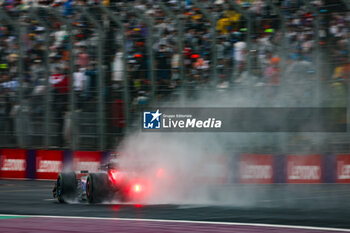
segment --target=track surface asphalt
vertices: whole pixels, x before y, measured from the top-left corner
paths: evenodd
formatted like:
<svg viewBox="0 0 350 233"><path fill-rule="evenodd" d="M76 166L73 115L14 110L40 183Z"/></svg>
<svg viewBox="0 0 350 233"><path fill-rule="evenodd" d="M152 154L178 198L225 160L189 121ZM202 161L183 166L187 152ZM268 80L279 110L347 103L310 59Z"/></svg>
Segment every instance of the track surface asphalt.
<svg viewBox="0 0 350 233"><path fill-rule="evenodd" d="M187 232L204 232L231 232L334 232L329 230L306 229L273 228L256 226L216 224L201 224L189 221L253 223L324 227L350 229L350 210L348 209L350 200L350 193L341 192L335 187L333 193L325 193L324 201L328 198L330 202L336 200L340 202L333 205L318 205L320 208L303 208L297 205L293 208L280 206L268 207L264 206L244 207L212 205L183 205L175 204L149 205L127 204L97 204L91 205L86 203L60 204L52 198L53 181L26 181L0 180L0 215L30 215L63 216L96 217L94 219L78 218L51 218L41 217L16 218L0 216L0 232L22 232L26 228L30 232L44 232L48 231L53 232L76 232L80 231L91 232L108 232L112 229L118 228L120 232L166 232ZM150 219L173 220L177 221L135 221L130 219ZM127 220L110 220L101 218L130 218ZM309 202L313 201L312 197L309 197ZM182 222L177 220L184 220L190 222ZM52 225L58 226L53 230ZM102 228L95 227L103 225ZM339 196L334 195L339 192Z"/></svg>

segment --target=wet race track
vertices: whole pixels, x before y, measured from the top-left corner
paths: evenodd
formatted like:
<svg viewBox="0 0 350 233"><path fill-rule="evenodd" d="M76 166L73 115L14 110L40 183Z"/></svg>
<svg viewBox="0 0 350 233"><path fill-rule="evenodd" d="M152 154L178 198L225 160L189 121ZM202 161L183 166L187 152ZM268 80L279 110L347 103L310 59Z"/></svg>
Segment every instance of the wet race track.
<svg viewBox="0 0 350 233"><path fill-rule="evenodd" d="M289 187L281 186L267 189L272 191L266 192L266 186L249 190L252 187L235 187L236 192L231 195L241 195L240 191L244 189L248 193L254 192L258 200L257 204L249 206L225 205L203 205L173 204L151 205L114 203L110 204L90 204L84 203L60 204L52 198L52 190L53 182L43 181L20 181L0 180L0 232L105 232L238 232L340 232L350 228L350 217L349 204L350 196L349 187L340 185L316 186L305 186L293 187L294 192L287 202L280 197L286 193L290 193ZM249 195L241 196L242 201ZM305 203L314 203L309 206ZM291 201L291 197L295 199Z"/></svg>

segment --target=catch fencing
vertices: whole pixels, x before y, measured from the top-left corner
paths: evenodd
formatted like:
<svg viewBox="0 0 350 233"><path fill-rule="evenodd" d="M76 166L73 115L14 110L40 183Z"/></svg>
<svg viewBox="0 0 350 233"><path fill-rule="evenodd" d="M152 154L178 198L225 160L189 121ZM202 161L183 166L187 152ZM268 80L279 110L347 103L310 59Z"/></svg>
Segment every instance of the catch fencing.
<svg viewBox="0 0 350 233"><path fill-rule="evenodd" d="M191 4L181 7L161 1L145 6L139 1L122 1L118 3L86 5L58 6L29 5L25 7L10 8L5 3L0 9L1 39L1 110L0 129L1 147L31 149L43 149L56 148L74 150L110 150L115 148L126 134L140 127L138 120L140 109L165 103L182 105L202 97L203 93L211 93L215 96L240 96L251 100L242 107L311 107L318 106L349 107L348 67L350 55L341 53L344 49L350 51L350 34L348 30L335 42L328 32L334 14L347 14L350 7L346 0L333 10L315 5L308 1L295 7L307 10L300 20L306 20L302 27L293 25L290 16L296 9L276 5L274 0L265 1L265 13L257 13L236 1L231 0L223 1L225 5L216 5L215 1L191 0ZM242 135L241 139L227 145L228 149L252 153L257 152L266 152L307 150L344 152L349 151L348 134L344 133L322 135L308 134L259 133L252 135ZM254 145L244 144L244 137L250 137L249 143L254 139ZM301 45L297 45L299 37L306 37ZM343 72L339 77L335 77L337 68ZM337 9L344 5L348 10Z"/></svg>

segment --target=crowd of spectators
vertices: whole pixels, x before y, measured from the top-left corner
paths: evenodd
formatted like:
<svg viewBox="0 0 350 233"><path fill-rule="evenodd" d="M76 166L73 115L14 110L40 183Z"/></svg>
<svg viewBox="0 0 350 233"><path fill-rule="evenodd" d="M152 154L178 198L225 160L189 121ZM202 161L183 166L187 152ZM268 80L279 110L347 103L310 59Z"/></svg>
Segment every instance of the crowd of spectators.
<svg viewBox="0 0 350 233"><path fill-rule="evenodd" d="M137 100L137 95L145 92L151 97L149 85L151 80L151 75L148 68L150 57L149 52L145 47L147 43L147 36L152 35L155 64L156 92L157 98L166 98L177 92L177 87L185 87L185 93L188 97L195 96L196 92L204 87L209 87L221 90L230 90L250 86L267 86L267 98L275 95L277 87L281 86L281 81L286 82L288 93L299 100L293 103L302 102L299 97L311 99L314 95L317 79L323 80L327 88L339 80L334 78L333 72L337 66L347 66L349 59L348 54L350 15L342 1L272 1L281 12L285 21L285 26L276 11L265 1L260 0L250 1L234 1L246 12L252 17L252 28L248 39L248 20L230 4L229 0L205 1L178 1L172 0L161 4L156 1L133 1L133 6L139 10L137 14L129 8L130 1L119 1L109 3L113 10L124 19L128 42L127 48L128 54L128 62L132 71L129 78L134 99ZM152 20L154 28L150 28L139 14L146 16ZM164 6L180 19L181 25L169 14L163 10ZM181 35L183 46L180 50L177 43ZM343 73L343 77L348 75L347 69L339 68ZM119 66L116 59L114 65ZM324 93L330 94L327 89ZM215 26L215 32L211 30ZM216 41L212 43L214 36ZM180 62L183 55L183 63Z"/></svg>
<svg viewBox="0 0 350 233"><path fill-rule="evenodd" d="M312 100L317 81L322 79L321 88L326 88L327 100L331 99L331 105L340 106L345 104L347 92L347 82L350 72L349 54L350 24L350 15L342 1L315 0L311 1L287 0L277 0L271 1L281 12L285 21L284 25L276 10L263 0L196 0L171 0L167 1L145 0L107 0L101 1L91 0L17 1L3 0L2 7L17 25L11 25L9 20L1 19L0 36L0 113L5 123L1 125L5 131L15 131L16 115L21 112L42 122L45 118L45 107L49 106L53 115L49 116L58 123L60 129L65 127L65 116L70 110L70 81L72 81L75 104L74 109L80 111L97 111L97 105L99 78L104 77L103 97L106 102L106 113L114 132L121 133L125 126L123 110L125 104L133 111L154 101L175 99L181 94L193 99L202 90L235 91L247 88L263 88L265 99L276 97L284 86L285 98L293 104ZM102 11L97 7L98 3L108 7L122 22L125 29L125 45L119 27ZM88 13L99 22L103 30L103 38L91 20L75 6L86 7ZM244 12L248 12L252 20L250 33L248 21L230 2L235 2ZM72 31L68 31L68 26L52 12L51 8L72 23ZM103 54L102 63L99 67L98 44L102 37L103 43ZM127 84L130 95L129 103L124 102L123 93L123 86ZM49 105L45 105L46 95L50 93ZM73 69L70 73L70 61L73 61ZM152 59L154 69L151 73L150 66ZM23 72L23 79L19 78L21 68ZM21 64L18 60L22 53L23 59ZM22 37L18 39L18 29ZM180 49L179 39L183 45ZM73 39L71 45L70 34ZM318 24L318 33L315 29Z"/></svg>

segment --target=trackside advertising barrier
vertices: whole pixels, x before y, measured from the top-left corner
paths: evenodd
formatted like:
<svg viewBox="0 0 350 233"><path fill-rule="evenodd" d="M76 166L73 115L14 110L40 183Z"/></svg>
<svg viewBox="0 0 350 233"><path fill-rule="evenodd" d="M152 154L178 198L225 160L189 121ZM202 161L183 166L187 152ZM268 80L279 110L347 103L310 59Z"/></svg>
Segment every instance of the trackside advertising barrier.
<svg viewBox="0 0 350 233"><path fill-rule="evenodd" d="M36 179L56 179L58 175L58 173L62 170L63 166L63 151L42 150L38 150L36 153Z"/></svg>
<svg viewBox="0 0 350 233"><path fill-rule="evenodd" d="M74 170L76 173L80 173L82 171L97 172L101 163L102 156L101 152L83 151L77 151L73 152L73 162Z"/></svg>
<svg viewBox="0 0 350 233"><path fill-rule="evenodd" d="M217 160L217 155L215 161L205 160L205 166L201 164L204 172L200 174L199 178L206 178L206 173L210 178L212 173L217 175L214 180L214 184L221 183L261 184L282 183L350 183L350 152L349 154L329 155L321 155L317 154L311 155L282 155L260 154L240 154L237 156L228 156L223 160ZM0 149L0 178L21 179L43 179L52 180L56 179L59 172L66 168L73 168L76 173L83 171L96 172L101 164L107 161L112 152L86 151L73 151L37 150L13 149ZM233 178L228 181L229 177Z"/></svg>
<svg viewBox="0 0 350 233"><path fill-rule="evenodd" d="M350 183L350 154L340 154L342 155L337 155L336 160L336 182L339 183Z"/></svg>
<svg viewBox="0 0 350 233"><path fill-rule="evenodd" d="M75 172L79 173L83 170L85 171L94 172L98 171L102 158L105 157L102 152L78 151L73 152L69 151L41 150L8 149L0 149L0 178L23 179L27 178L32 179L42 179L53 180L57 178L59 172L65 167L73 167Z"/></svg>
<svg viewBox="0 0 350 233"><path fill-rule="evenodd" d="M1 164L0 177L3 178L26 178L27 176L27 157L26 150L22 149L1 149Z"/></svg>
<svg viewBox="0 0 350 233"><path fill-rule="evenodd" d="M274 158L272 155L260 154L241 154L239 160L239 183L265 184L269 184L274 182Z"/></svg>
<svg viewBox="0 0 350 233"><path fill-rule="evenodd" d="M229 169L228 165L227 156L223 155L208 155L202 158L204 159L199 163L197 168L198 172L198 177L195 178L200 182L202 183L215 184L227 184L229 179Z"/></svg>
<svg viewBox="0 0 350 233"><path fill-rule="evenodd" d="M287 164L286 169L287 167L287 183L322 183L322 155L288 155L286 159Z"/></svg>

